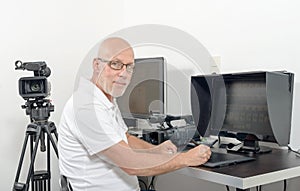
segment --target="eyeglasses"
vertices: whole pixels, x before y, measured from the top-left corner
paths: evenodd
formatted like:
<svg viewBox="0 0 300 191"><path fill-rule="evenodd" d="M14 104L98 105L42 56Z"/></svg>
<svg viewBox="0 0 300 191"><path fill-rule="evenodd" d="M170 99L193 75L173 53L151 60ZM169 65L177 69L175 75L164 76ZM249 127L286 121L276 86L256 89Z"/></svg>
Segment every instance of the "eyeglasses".
<svg viewBox="0 0 300 191"><path fill-rule="evenodd" d="M114 70L120 70L124 67L122 66L126 66L126 70L127 72L132 74L134 71L134 66L133 62L132 64L125 64L120 61L116 60L112 60L110 61L100 58L96 58L99 60L102 62L103 62L107 63L110 68Z"/></svg>

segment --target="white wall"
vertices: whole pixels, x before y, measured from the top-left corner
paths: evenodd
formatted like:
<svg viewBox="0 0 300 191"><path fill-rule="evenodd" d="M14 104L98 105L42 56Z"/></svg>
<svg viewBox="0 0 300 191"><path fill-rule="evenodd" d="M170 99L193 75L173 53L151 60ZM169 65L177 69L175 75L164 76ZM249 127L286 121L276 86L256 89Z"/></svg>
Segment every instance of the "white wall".
<svg viewBox="0 0 300 191"><path fill-rule="evenodd" d="M0 190L8 190L12 187L24 135L29 118L19 106L25 102L18 94L17 80L22 76L32 76L31 72L14 71L14 62L18 59L25 61L45 60L52 70L52 74L49 78L52 84L51 98L55 106L55 110L50 119L58 124L63 105L72 92L73 84L77 70L83 58L92 46L105 36L122 28L134 25L152 23L169 25L185 31L196 37L213 55L221 56L221 71L227 72L249 70L258 70L265 69L272 70L285 69L296 73L296 91L295 97L299 96L299 80L300 68L297 64L300 60L298 54L300 41L299 14L300 2L296 0L285 1L281 0L208 0L198 1L160 0L145 1L133 0L129 1L119 0L108 1L94 0L85 1L63 0L42 1L36 0L12 0L0 2L0 67L0 86L1 96L0 103L2 111L0 117L0 149L2 153L0 161ZM294 116L291 143L295 149L300 148L300 140L296 138L300 133L299 127L300 121ZM169 178L161 177L159 187L163 190L168 190L171 183L176 187L176 182L184 181L184 177L176 176L172 182L162 183ZM201 186L201 182L195 181L186 190L195 190ZM295 99L294 115L300 112L300 103ZM52 179L57 179L57 172ZM58 190L57 186L52 190Z"/></svg>
<svg viewBox="0 0 300 191"><path fill-rule="evenodd" d="M221 72L231 72L257 70L287 70L296 73L295 90L295 97L299 96L300 86L299 88L300 79L298 76L300 69L298 65L300 58L297 54L300 52L300 28L299 24L300 15L299 11L300 6L300 2L296 0L285 1L281 0L247 0L243 1L233 0L227 0L193 1L185 2L180 0L166 1L155 0L147 2L133 0L125 4L125 13L124 22L126 26L150 23L169 25L181 29L194 36L207 48L212 56L216 55L221 57ZM300 133L299 127L300 121L294 116L291 139L291 145L295 148L300 148L300 140L296 138ZM295 98L294 105L294 115L300 111L300 103ZM184 63L178 62L178 66L185 67Z"/></svg>
<svg viewBox="0 0 300 191"><path fill-rule="evenodd" d="M122 0L105 1L93 0L86 1L60 0L43 1L35 0L10 0L10 1L0 1L0 50L1 54L0 59L0 86L1 96L0 103L1 107L0 124L0 149L1 153L0 166L0 190L11 190L13 184L25 133L26 127L29 122L29 118L21 107L24 101L18 94L18 79L22 76L33 76L33 72L25 71L14 71L14 62L19 59L23 61L46 61L52 71L52 75L48 78L52 85L51 98L55 108L55 112L51 113L49 120L54 122L58 125L62 109L64 104L73 91L74 79L80 64L88 51L99 41L107 35L119 29L122 25L122 17L124 9ZM53 174L53 180L58 181L58 175L56 158L52 156L54 165ZM39 159L35 160L42 166L46 162ZM53 186L53 190L59 190L57 183ZM28 166L24 165L24 171L27 172Z"/></svg>
<svg viewBox="0 0 300 191"><path fill-rule="evenodd" d="M124 22L126 26L150 23L163 24L176 27L189 33L194 36L208 49L212 56L221 56L221 72L231 72L255 70L287 70L295 73L296 77L295 83L294 108L291 141L291 148L300 149L300 139L298 138L300 134L300 121L297 115L300 111L300 103L297 98L300 93L300 69L299 65L300 59L298 55L300 51L300 27L299 23L300 15L300 2L296 0L291 0L287 1L281 0L246 0L242 1L238 0L214 0L192 1L172 0L158 1L160 0L144 1L133 0L125 4L125 13ZM220 185L211 184L198 180L192 180L173 173L166 175L160 176L156 183L159 190L178 190L185 188L185 190L221 190ZM296 190L299 185L294 180L292 184L288 186L288 190ZM279 183L266 186L271 190L278 190L278 186ZM178 66L184 67L184 63L177 62ZM183 86L179 89L189 84L177 83Z"/></svg>

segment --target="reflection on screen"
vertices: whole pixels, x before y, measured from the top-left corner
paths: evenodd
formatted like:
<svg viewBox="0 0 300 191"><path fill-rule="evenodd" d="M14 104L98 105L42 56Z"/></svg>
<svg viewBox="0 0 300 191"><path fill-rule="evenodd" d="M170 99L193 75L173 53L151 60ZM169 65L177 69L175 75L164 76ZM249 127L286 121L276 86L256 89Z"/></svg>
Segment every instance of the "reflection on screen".
<svg viewBox="0 0 300 191"><path fill-rule="evenodd" d="M266 86L265 82L261 81L229 81L225 82L226 90L226 101L227 99L226 108L226 112L225 119L223 125L223 130L235 131L247 133L253 133L261 135L268 135L272 134L268 113L267 101L266 96Z"/></svg>

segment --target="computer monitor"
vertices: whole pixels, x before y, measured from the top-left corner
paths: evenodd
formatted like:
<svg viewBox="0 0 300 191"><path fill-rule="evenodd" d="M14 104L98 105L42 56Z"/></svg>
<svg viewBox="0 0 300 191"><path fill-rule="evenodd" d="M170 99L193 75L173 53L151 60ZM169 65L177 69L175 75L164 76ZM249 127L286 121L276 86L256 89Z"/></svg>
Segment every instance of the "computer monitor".
<svg viewBox="0 0 300 191"><path fill-rule="evenodd" d="M130 85L127 88L123 96L119 97L117 100L118 105L124 119L125 118L149 118L149 116L152 112L162 114L164 114L165 110L165 86L164 82L165 74L165 59L162 57L157 57L153 58L141 58L135 59L135 71L133 74Z"/></svg>
<svg viewBox="0 0 300 191"><path fill-rule="evenodd" d="M222 74L194 76L191 79L191 104L193 117L198 131L201 136L216 135L220 135L232 137L244 142L245 147L258 152L260 149L258 142L263 141L276 143L282 146L288 146L290 139L292 108L293 88L294 74L286 72L249 72L245 73Z"/></svg>

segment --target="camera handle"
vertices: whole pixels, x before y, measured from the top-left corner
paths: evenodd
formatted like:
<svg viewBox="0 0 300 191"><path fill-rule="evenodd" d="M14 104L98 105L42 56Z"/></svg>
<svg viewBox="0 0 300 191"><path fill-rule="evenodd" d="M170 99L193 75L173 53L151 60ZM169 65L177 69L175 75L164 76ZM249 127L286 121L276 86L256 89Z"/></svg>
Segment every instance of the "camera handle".
<svg viewBox="0 0 300 191"><path fill-rule="evenodd" d="M17 171L13 188L13 191L28 191L29 187L29 183L31 179L31 191L50 191L51 184L50 179L51 179L50 164L50 142L58 158L58 152L57 147L52 136L53 133L58 141L58 136L55 125L53 122L44 121L46 122L36 122L30 123L27 127L26 134L23 145L19 162ZM46 158L47 160L47 170L39 171L34 172L34 164L37 152L39 141L41 141L41 148L42 152L46 150L46 148L44 144L45 140L45 133L47 136L47 154ZM29 168L26 180L26 183L19 183L19 179L26 150L29 137L30 137L30 161Z"/></svg>

